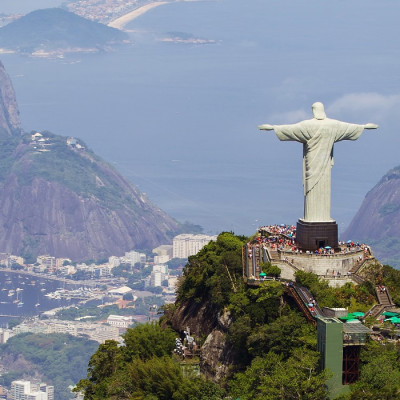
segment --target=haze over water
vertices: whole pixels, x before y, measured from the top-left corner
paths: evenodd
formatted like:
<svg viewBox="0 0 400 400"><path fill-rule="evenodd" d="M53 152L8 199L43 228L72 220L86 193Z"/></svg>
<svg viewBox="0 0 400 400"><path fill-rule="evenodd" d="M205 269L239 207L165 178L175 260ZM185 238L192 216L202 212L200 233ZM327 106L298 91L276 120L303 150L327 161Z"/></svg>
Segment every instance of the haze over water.
<svg viewBox="0 0 400 400"><path fill-rule="evenodd" d="M399 164L397 150L400 141L396 129L400 103L398 46L392 38L398 37L400 29L396 19L400 9L398 2L388 2L385 7L375 1L329 2L284 0L279 2L222 0L218 1L176 3L160 6L128 24L135 45L107 54L69 56L62 60L37 59L5 54L1 58L13 81L19 103L23 125L27 131L46 129L58 134L80 137L92 149L126 176L158 206L181 221L187 220L202 225L210 234L230 229L238 233L251 234L260 224L293 223L303 214L302 171L302 149L299 143L279 142L274 133L260 133L256 126L262 123L283 124L311 118L311 103L321 101L325 104L328 117L356 123L374 122L380 125L379 131L365 131L359 140L336 144L332 192L332 214L342 230L350 221L367 193L387 170ZM167 43L158 41L171 31L188 33L198 37L216 40L215 44L202 45Z"/></svg>

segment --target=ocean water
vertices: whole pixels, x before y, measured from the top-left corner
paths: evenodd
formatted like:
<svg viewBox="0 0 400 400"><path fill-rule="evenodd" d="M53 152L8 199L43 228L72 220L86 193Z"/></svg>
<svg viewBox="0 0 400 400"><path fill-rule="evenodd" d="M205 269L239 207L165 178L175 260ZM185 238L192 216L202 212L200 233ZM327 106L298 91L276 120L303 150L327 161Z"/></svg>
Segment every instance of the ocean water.
<svg viewBox="0 0 400 400"><path fill-rule="evenodd" d="M60 288L71 289L79 288L79 285L64 284L54 280L30 276L17 273L19 272L0 271L0 326L3 326L15 317L27 317L39 314L48 310L69 305L74 304L74 300L58 299L49 298L46 294L53 292Z"/></svg>
<svg viewBox="0 0 400 400"><path fill-rule="evenodd" d="M63 59L39 59L5 54L1 58L13 81L20 107L22 124L27 131L46 129L59 134L80 137L93 150L112 164L161 208L180 221L186 220L202 225L208 234L228 230L243 234L252 234L260 224L293 223L303 214L302 151L299 143L280 142L273 133L260 133L256 126L262 123L291 123L311 117L311 104L316 101L324 101L329 117L358 123L375 122L381 126L377 132L367 130L357 142L338 143L335 147L332 190L332 216L343 230L356 212L365 195L386 171L399 163L396 107L400 105L398 72L400 59L396 45L386 39L400 34L393 9L383 8L371 0L363 1L324 3L306 0L260 1L219 0L175 3L159 6L128 24L133 44L106 54L67 56ZM168 43L161 41L170 32L180 32L216 42L203 45ZM400 9L394 2L391 8Z"/></svg>

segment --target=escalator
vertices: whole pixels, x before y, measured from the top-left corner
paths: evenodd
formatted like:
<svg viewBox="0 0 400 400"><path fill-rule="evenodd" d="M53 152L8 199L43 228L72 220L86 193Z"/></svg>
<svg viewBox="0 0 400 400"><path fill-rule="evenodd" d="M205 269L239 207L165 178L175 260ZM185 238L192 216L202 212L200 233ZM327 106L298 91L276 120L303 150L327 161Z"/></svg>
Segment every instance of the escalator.
<svg viewBox="0 0 400 400"><path fill-rule="evenodd" d="M304 315L307 320L315 326L316 324L316 318L319 316L324 316L323 312L311 295L307 288L291 283L287 287L286 291L288 295L292 297L300 310Z"/></svg>

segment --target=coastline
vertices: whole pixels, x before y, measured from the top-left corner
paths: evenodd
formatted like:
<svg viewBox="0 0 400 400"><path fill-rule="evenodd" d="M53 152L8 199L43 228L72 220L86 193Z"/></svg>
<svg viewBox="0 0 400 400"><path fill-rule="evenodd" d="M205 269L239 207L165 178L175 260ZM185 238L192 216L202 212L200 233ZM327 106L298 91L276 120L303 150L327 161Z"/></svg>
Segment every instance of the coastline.
<svg viewBox="0 0 400 400"><path fill-rule="evenodd" d="M128 23L150 10L161 5L171 3L167 1L156 1L158 2L151 3L138 8L112 21L107 25L109 26L118 29L122 30Z"/></svg>

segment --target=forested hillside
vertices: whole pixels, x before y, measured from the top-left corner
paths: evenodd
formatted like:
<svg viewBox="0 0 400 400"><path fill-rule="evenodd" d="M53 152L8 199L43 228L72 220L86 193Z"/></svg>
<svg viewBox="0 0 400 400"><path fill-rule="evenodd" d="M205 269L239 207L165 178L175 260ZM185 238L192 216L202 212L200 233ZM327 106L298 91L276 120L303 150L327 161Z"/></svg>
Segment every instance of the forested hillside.
<svg viewBox="0 0 400 400"><path fill-rule="evenodd" d="M125 346L119 347L112 340L101 346L91 358L88 377L79 383L79 388L84 391L86 400L113 399L260 399L281 399L322 400L327 398L325 383L331 373L319 370L319 355L316 351L316 331L285 295L282 283L275 281L264 282L258 287L245 287L242 277L241 248L248 238L236 236L230 233L221 233L216 242L212 242L195 256L190 257L180 282L176 304L165 307L165 314L159 325L145 325L129 330L125 336ZM351 392L341 400L396 399L400 392L400 350L392 344L383 345L370 341L362 352L362 368L360 381L351 387ZM362 309L366 310L374 304L373 288L375 284L385 284L393 291L395 301L399 302L400 273L389 266L382 267L377 264L366 271L367 283L357 286L349 284L340 289L333 289L313 274L302 272L297 274L297 281L309 289L321 305L333 307L348 307L350 311ZM199 362L202 377L184 374L181 365L183 361L172 352L177 337L181 337L188 326L201 346Z"/></svg>
<svg viewBox="0 0 400 400"><path fill-rule="evenodd" d="M10 385L12 380L33 378L40 379L44 382L55 387L56 400L69 400L71 397L69 386L74 386L79 379L86 374L87 365L91 355L98 348L98 343L84 338L78 338L64 334L37 334L28 333L24 334L20 334L9 339L6 344L0 346L0 363L10 372L3 374L0 378L1 385Z"/></svg>

